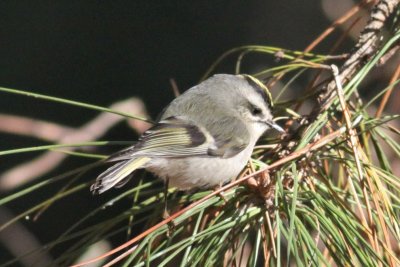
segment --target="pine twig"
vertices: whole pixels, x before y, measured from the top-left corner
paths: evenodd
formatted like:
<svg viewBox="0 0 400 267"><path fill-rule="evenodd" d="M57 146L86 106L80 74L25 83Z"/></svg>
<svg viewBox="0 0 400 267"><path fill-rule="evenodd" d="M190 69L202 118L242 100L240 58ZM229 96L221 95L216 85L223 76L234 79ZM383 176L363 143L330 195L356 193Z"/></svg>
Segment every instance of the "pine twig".
<svg viewBox="0 0 400 267"><path fill-rule="evenodd" d="M379 42L381 37L381 32L388 18L400 3L400 0L381 0L372 10L370 19L360 36L354 51L353 51L340 69L340 79L344 84L351 79L356 72L358 70L376 53L379 46ZM318 100L321 104L313 114L319 114L323 111L329 108L336 95L335 89L336 85L334 78L327 86L323 88Z"/></svg>

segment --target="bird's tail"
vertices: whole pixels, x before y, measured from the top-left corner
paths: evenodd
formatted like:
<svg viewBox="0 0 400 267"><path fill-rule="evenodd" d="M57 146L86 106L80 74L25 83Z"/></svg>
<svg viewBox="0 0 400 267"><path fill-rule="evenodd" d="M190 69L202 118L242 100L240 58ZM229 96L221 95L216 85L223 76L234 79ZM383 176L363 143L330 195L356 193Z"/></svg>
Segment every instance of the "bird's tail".
<svg viewBox="0 0 400 267"><path fill-rule="evenodd" d="M100 194L110 189L111 188L125 183L125 180L128 180L131 174L136 170L142 168L146 163L150 161L150 158L146 157L138 157L140 158L135 158L128 160L119 162L115 164L109 168L97 177L96 182L92 185L90 189L93 194Z"/></svg>

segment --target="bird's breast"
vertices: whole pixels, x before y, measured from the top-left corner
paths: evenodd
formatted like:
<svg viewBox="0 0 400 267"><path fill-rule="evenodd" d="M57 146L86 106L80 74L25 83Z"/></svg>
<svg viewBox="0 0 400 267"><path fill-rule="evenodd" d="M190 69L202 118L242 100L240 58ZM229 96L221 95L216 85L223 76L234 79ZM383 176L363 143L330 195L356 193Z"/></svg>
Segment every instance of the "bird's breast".
<svg viewBox="0 0 400 267"><path fill-rule="evenodd" d="M169 186L176 187L181 190L188 190L193 188L210 187L214 187L222 184L238 176L240 172L245 166L251 155L253 146L249 146L236 155L230 158L208 157L197 157L175 158L153 158L146 168L148 170L163 179L169 179Z"/></svg>

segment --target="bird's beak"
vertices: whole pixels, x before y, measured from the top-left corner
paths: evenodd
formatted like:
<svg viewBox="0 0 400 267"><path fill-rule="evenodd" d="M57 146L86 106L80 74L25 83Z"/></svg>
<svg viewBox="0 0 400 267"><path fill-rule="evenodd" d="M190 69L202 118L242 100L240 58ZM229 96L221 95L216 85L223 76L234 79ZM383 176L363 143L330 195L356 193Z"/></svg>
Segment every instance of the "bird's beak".
<svg viewBox="0 0 400 267"><path fill-rule="evenodd" d="M284 129L278 125L278 124L271 120L270 121L266 121L265 123L272 128L276 130L281 133L285 133Z"/></svg>

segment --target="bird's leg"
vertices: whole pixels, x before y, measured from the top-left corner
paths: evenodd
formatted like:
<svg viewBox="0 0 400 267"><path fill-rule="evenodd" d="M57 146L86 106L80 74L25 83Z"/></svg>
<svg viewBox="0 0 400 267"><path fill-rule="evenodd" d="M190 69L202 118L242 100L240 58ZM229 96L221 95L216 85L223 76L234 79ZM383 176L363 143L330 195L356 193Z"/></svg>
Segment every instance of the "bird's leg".
<svg viewBox="0 0 400 267"><path fill-rule="evenodd" d="M169 212L168 211L167 205L168 191L169 183L169 179L167 176L165 180L164 195L164 207L163 216L162 216L164 220L169 218L170 216ZM175 223L172 221L171 220L168 224L168 228L167 235L168 237L171 236L171 232L175 229Z"/></svg>
<svg viewBox="0 0 400 267"><path fill-rule="evenodd" d="M167 176L165 180L164 195L164 204L163 219L166 219L170 217L170 215L167 208L168 189L169 185L169 179Z"/></svg>
<svg viewBox="0 0 400 267"><path fill-rule="evenodd" d="M219 192L218 195L225 203L225 205L228 201L224 195L223 192ZM219 182L221 183L212 190L216 191L218 190L223 186L223 182Z"/></svg>

